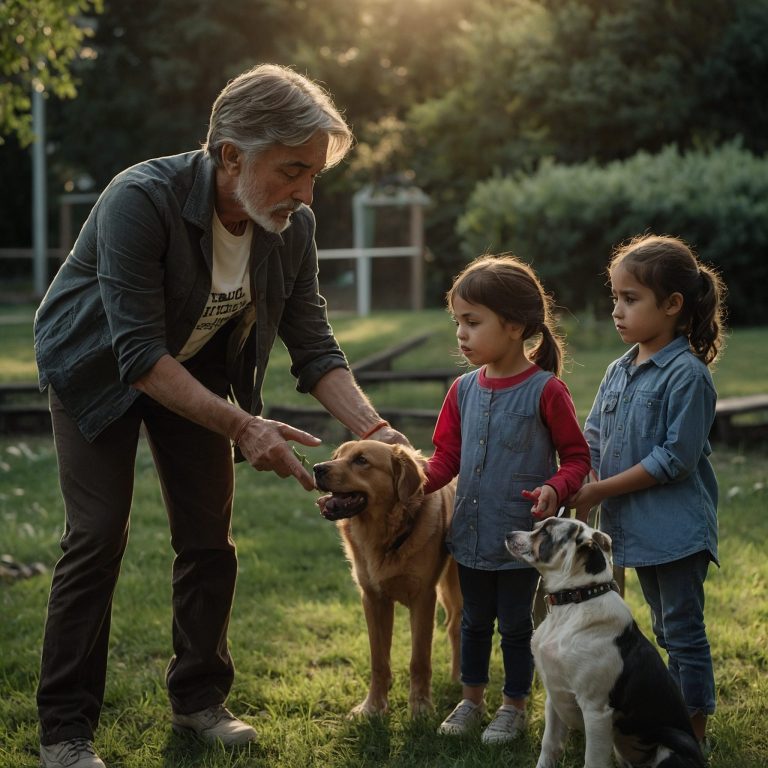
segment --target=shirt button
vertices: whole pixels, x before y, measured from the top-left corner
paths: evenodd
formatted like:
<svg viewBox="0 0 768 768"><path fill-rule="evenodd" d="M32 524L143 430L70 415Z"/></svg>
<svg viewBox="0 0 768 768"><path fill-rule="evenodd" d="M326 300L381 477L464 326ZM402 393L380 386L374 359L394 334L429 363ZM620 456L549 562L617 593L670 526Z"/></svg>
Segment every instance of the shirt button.
<svg viewBox="0 0 768 768"><path fill-rule="evenodd" d="M485 444L485 440L481 438L479 442L480 445L484 445Z"/></svg>
<svg viewBox="0 0 768 768"><path fill-rule="evenodd" d="M475 471L476 471L476 474L480 474L481 472L481 468L479 467L477 467Z"/></svg>
<svg viewBox="0 0 768 768"><path fill-rule="evenodd" d="M477 500L475 497L472 501L473 504L477 504Z"/></svg>

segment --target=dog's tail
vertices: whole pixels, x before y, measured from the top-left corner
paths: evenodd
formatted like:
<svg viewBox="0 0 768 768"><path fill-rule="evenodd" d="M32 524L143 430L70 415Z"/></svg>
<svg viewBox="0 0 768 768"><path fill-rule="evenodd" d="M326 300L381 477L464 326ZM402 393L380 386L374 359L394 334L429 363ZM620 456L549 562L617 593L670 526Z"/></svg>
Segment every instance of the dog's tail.
<svg viewBox="0 0 768 768"><path fill-rule="evenodd" d="M678 728L662 726L652 736L653 740L669 750L669 754L657 764L657 768L706 768L707 764L698 742L692 734Z"/></svg>

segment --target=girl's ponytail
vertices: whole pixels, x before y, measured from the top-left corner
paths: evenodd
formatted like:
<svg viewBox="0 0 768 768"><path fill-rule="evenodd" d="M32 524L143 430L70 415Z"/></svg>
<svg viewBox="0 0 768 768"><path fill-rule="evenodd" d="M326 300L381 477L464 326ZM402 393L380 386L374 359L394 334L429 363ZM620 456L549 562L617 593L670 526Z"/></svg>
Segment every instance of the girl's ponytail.
<svg viewBox="0 0 768 768"><path fill-rule="evenodd" d="M701 287L698 300L694 303L690 314L688 338L692 350L705 364L709 365L716 361L723 346L724 324L724 318L723 301L726 290L725 284L715 271L704 265L699 265Z"/></svg>
<svg viewBox="0 0 768 768"><path fill-rule="evenodd" d="M564 353L564 346L562 338L553 329L550 322L545 322L541 329L541 336L539 342L530 354L530 359L543 369L551 372L558 376L561 376Z"/></svg>

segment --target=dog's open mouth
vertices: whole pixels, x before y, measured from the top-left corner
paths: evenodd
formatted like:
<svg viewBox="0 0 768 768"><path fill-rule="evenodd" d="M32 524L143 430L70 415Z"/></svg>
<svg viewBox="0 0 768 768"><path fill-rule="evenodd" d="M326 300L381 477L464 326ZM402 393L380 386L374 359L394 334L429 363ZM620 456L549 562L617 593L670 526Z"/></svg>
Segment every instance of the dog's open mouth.
<svg viewBox="0 0 768 768"><path fill-rule="evenodd" d="M367 507L367 497L364 493L358 492L335 492L317 499L317 503L323 516L327 519L333 521L341 519L354 517L362 512Z"/></svg>

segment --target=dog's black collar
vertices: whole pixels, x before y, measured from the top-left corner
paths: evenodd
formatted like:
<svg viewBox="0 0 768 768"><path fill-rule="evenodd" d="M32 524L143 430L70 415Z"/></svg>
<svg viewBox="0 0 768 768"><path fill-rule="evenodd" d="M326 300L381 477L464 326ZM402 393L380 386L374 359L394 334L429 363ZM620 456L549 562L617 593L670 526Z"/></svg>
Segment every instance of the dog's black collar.
<svg viewBox="0 0 768 768"><path fill-rule="evenodd" d="M407 540L410 536L413 531L413 526L410 526L394 540L387 549L388 553L396 552Z"/></svg>
<svg viewBox="0 0 768 768"><path fill-rule="evenodd" d="M548 605L562 605L570 603L578 603L598 597L610 591L619 591L618 586L613 579L611 582L569 590L565 590L554 593L547 594L545 598Z"/></svg>

